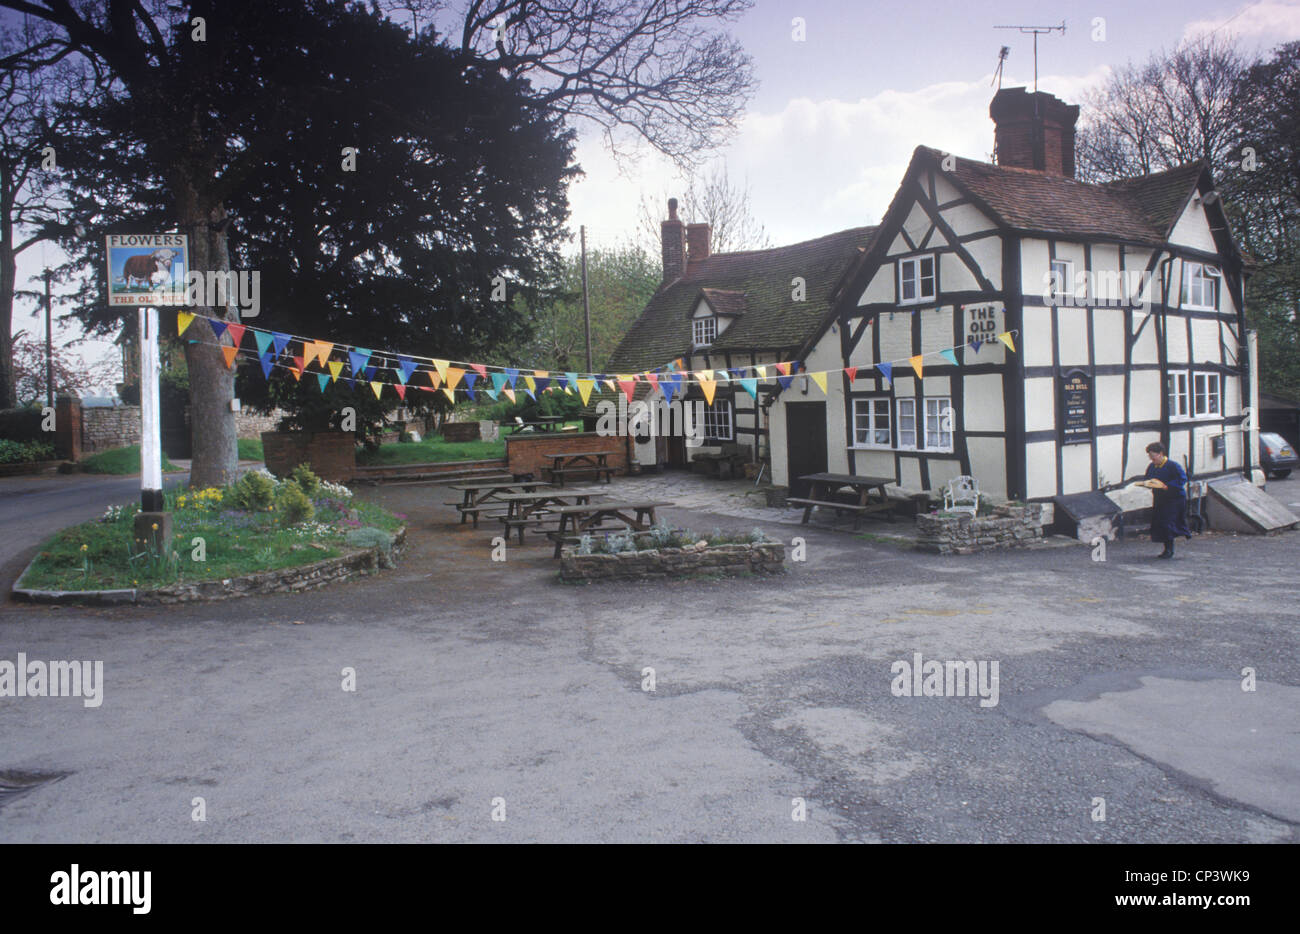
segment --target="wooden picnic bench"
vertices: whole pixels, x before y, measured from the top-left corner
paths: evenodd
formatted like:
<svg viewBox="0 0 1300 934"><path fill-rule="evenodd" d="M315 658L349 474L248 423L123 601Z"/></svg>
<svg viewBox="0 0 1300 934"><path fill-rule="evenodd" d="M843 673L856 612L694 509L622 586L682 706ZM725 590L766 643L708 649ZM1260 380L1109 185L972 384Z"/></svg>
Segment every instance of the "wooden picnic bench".
<svg viewBox="0 0 1300 934"><path fill-rule="evenodd" d="M554 558L559 558L563 544L574 544L586 533L616 528L645 531L655 524L657 507L674 506L673 502L647 501L604 502L549 508L550 514L558 516L560 521L557 529L546 532L547 537L555 542Z"/></svg>
<svg viewBox="0 0 1300 934"><path fill-rule="evenodd" d="M552 465L545 469L549 471L552 482L558 481L559 485L563 488L565 476L571 473L594 473L598 479L610 484L615 468L608 466L607 460L612 451L584 451L580 452L566 452L547 455L552 459Z"/></svg>
<svg viewBox="0 0 1300 934"><path fill-rule="evenodd" d="M888 521L893 522L893 506L886 493L886 486L895 482L894 478L888 478L827 473L816 473L798 478L810 484L809 496L804 498L787 498L786 503L805 506L801 524L808 524L814 509L819 507L835 509L837 518L843 513L851 513L854 518L854 530L858 528L863 516L879 513L885 515ZM835 499L836 491L845 487L851 488L856 496L856 502ZM877 498L873 501L872 492L877 490Z"/></svg>
<svg viewBox="0 0 1300 934"><path fill-rule="evenodd" d="M461 514L461 524L465 523L472 516L473 527L477 529L481 513L499 508L499 497L505 494L522 492L533 493L540 487L547 487L551 484L538 481L527 481L515 482L512 477L509 482L479 482L451 485L450 489L463 493L463 499L458 503L453 501L445 504L455 506Z"/></svg>
<svg viewBox="0 0 1300 934"><path fill-rule="evenodd" d="M540 529L549 519L554 507L586 504L591 501L593 494L582 492L566 493L544 490L533 492L502 494L497 500L506 504L506 512L497 516L506 528L506 538L517 531L520 545L524 543L524 531L529 528Z"/></svg>

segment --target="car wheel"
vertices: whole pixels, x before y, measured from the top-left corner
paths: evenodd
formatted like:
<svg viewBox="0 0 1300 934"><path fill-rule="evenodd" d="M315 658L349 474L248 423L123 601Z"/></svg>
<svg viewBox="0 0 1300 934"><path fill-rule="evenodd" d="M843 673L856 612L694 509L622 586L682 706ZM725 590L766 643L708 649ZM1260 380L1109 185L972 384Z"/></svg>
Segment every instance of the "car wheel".
<svg viewBox="0 0 1300 934"><path fill-rule="evenodd" d="M1287 469L1275 470L1272 475L1274 479L1284 479L1291 474L1291 469Z"/></svg>

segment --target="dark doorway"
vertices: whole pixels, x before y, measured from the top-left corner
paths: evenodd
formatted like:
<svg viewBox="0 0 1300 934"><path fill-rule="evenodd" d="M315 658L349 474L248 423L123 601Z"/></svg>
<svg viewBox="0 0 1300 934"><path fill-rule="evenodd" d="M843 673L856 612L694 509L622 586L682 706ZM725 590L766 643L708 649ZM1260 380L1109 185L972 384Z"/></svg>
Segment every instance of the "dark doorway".
<svg viewBox="0 0 1300 934"><path fill-rule="evenodd" d="M666 446L666 467L671 468L688 468L689 464L687 456L686 440L682 435L675 434L663 439Z"/></svg>
<svg viewBox="0 0 1300 934"><path fill-rule="evenodd" d="M786 403L786 427L788 468L790 495L797 497L807 497L809 484L798 480L799 476L827 471L826 403L822 402Z"/></svg>

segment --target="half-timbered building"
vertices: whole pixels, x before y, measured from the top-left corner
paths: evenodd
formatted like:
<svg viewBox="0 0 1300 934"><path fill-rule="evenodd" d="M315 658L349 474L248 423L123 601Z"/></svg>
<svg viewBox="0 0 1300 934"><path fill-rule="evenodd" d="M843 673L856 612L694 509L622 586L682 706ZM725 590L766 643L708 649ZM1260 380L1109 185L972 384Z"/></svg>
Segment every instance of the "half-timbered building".
<svg viewBox="0 0 1300 934"><path fill-rule="evenodd" d="M824 471L890 477L905 491L938 491L952 476L971 475L994 496L1040 500L1099 488L1144 472L1146 444L1159 440L1197 478L1251 471L1252 451L1243 441L1243 412L1252 397L1246 348L1243 265L1208 170L1200 163L1107 185L1074 179L1074 108L1045 93L1003 88L992 101L997 165L918 147L872 242L832 292L825 317L796 354L809 372L831 371L826 394L803 378L779 394L770 409L773 480L790 485L802 474Z"/></svg>

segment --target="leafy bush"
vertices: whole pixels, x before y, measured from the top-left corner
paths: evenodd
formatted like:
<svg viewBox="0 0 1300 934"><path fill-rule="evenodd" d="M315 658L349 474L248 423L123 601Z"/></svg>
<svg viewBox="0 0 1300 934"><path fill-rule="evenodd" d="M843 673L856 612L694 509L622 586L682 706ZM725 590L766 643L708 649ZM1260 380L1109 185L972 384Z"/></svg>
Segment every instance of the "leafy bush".
<svg viewBox="0 0 1300 934"><path fill-rule="evenodd" d="M299 487L308 498L315 496L321 489L321 479L313 472L308 464L302 463L294 468L289 479Z"/></svg>
<svg viewBox="0 0 1300 934"><path fill-rule="evenodd" d="M46 441L16 441L5 439L0 439L0 463L27 463L55 459L55 453L53 445Z"/></svg>
<svg viewBox="0 0 1300 934"><path fill-rule="evenodd" d="M345 541L354 547L365 548L373 548L378 550L380 567L393 567L392 549L394 540L393 535L381 529L367 526L352 530L346 534Z"/></svg>
<svg viewBox="0 0 1300 934"><path fill-rule="evenodd" d="M314 516L315 508L308 496L297 483L289 482L281 485L275 497L275 504L280 523L285 526L292 526L309 520Z"/></svg>
<svg viewBox="0 0 1300 934"><path fill-rule="evenodd" d="M229 502L234 508L254 512L262 512L268 510L274 502L276 486L274 479L268 474L258 471L253 471L242 476L230 489Z"/></svg>
<svg viewBox="0 0 1300 934"><path fill-rule="evenodd" d="M19 442L39 440L47 435L42 429L42 416L40 407L31 406L27 407L0 410L0 439Z"/></svg>

